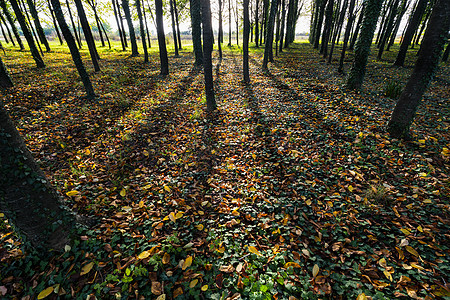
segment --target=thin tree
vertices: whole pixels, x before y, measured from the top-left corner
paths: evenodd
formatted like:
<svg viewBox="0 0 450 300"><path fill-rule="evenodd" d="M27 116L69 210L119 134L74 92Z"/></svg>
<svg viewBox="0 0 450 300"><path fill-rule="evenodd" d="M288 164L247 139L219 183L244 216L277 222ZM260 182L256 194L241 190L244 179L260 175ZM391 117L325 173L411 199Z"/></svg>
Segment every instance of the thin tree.
<svg viewBox="0 0 450 300"><path fill-rule="evenodd" d="M178 45L179 50L182 50L181 39L181 37L179 25L179 18L177 5L176 0L173 0L174 10L175 17L175 21L177 29Z"/></svg>
<svg viewBox="0 0 450 300"><path fill-rule="evenodd" d="M175 57L179 57L178 47L178 43L176 27L175 20L173 4L173 0L169 0L170 4L171 23L172 25L172 32L174 43Z"/></svg>
<svg viewBox="0 0 450 300"><path fill-rule="evenodd" d="M385 30L380 40L380 42L378 46L379 50L377 55L377 59L381 59L383 54L386 42L387 42L392 31L394 26L394 22L396 17L398 4L399 4L399 0L395 0L389 16L387 21L387 25Z"/></svg>
<svg viewBox="0 0 450 300"><path fill-rule="evenodd" d="M59 28L57 24L57 21L55 16L54 11L50 2L50 0L47 0L47 3L51 14L52 20L55 30L57 34L58 39L60 43L60 45L63 45L63 40L60 33Z"/></svg>
<svg viewBox="0 0 450 300"><path fill-rule="evenodd" d="M407 83L395 107L388 125L388 131L393 138L407 138L409 135L409 131L418 107L424 93L430 84L434 74L438 67L450 24L450 1L446 0L437 0L434 6L423 40L419 56L412 74Z"/></svg>
<svg viewBox="0 0 450 300"><path fill-rule="evenodd" d="M20 37L17 27L15 25L14 20L12 16L7 7L5 0L0 0L0 5L2 8L4 14L9 23L15 37L19 45L21 51L25 49L21 40Z"/></svg>
<svg viewBox="0 0 450 300"><path fill-rule="evenodd" d="M340 30L335 30L335 31L332 38L330 51L328 55L328 63L331 63L332 61L332 57L335 45L336 39L339 39L339 36ZM338 22L337 26L340 27L343 25L344 20L347 9L348 4L348 0L344 0L344 2Z"/></svg>
<svg viewBox="0 0 450 300"><path fill-rule="evenodd" d="M349 40L352 27L355 17L354 12L353 12L355 4L355 0L350 0L350 2L348 12L348 20L346 25L346 29L344 35L344 39L340 57L338 71L339 73L343 73L343 65L347 48L348 42Z"/></svg>
<svg viewBox="0 0 450 300"><path fill-rule="evenodd" d="M65 20L59 0L51 0L52 5L58 22L65 40L66 40L68 46L73 60L81 79L85 89L86 93L86 97L89 99L94 99L96 95L95 94L93 87L88 74L85 68L79 51L75 40Z"/></svg>
<svg viewBox="0 0 450 300"><path fill-rule="evenodd" d="M283 43L283 39L285 31L285 23L286 13L285 0L281 0L281 10L282 8L281 17L281 21L280 36L279 43L280 41L279 47L279 51L280 53L283 52L284 45Z"/></svg>
<svg viewBox="0 0 450 300"><path fill-rule="evenodd" d="M364 1L360 8L360 14L358 20L351 36L349 48L349 50L354 50L354 47L356 43L359 33L359 31L361 27L362 20L364 15L365 2Z"/></svg>
<svg viewBox="0 0 450 300"><path fill-rule="evenodd" d="M146 14L145 3L143 0L142 5L143 17L145 25L145 29L148 41L148 48L151 48L151 40L149 31L148 26L148 24Z"/></svg>
<svg viewBox="0 0 450 300"><path fill-rule="evenodd" d="M0 89L4 89L8 88L13 87L13 82L6 67L3 62L0 56Z"/></svg>
<svg viewBox="0 0 450 300"><path fill-rule="evenodd" d="M223 34L223 30L222 9L223 11L222 4L222 0L219 0L219 22L218 39L218 43L219 57L221 61L223 56L222 51Z"/></svg>
<svg viewBox="0 0 450 300"><path fill-rule="evenodd" d="M169 74L169 69L167 51L166 47L164 30L163 17L163 5L162 0L155 0L155 6L156 22L158 42L159 47L160 63L160 75L165 76Z"/></svg>
<svg viewBox="0 0 450 300"><path fill-rule="evenodd" d="M40 52L42 56L44 56L43 49L42 51L41 45L38 38L33 25L31 21L31 19L28 13L27 7L26 6L24 0L18 0L19 7L19 9L21 4L22 6L21 10L25 17L27 22L27 26L29 26L30 31L31 29L32 37L34 38L36 46L38 47Z"/></svg>
<svg viewBox="0 0 450 300"><path fill-rule="evenodd" d="M122 30L118 15L116 5L116 1L114 0L111 1L112 3L114 15L118 28L119 37L121 42L122 47L122 51L124 51L126 50L124 38L123 34L123 30Z"/></svg>
<svg viewBox="0 0 450 300"><path fill-rule="evenodd" d="M249 0L244 0L243 3L244 26L243 31L243 76L245 84L250 82L249 69L249 38L250 30L249 9Z"/></svg>
<svg viewBox="0 0 450 300"><path fill-rule="evenodd" d="M203 56L201 32L201 7L200 0L190 0L190 10L191 20L192 34L193 48L195 60L195 65L199 66L203 64Z"/></svg>
<svg viewBox="0 0 450 300"><path fill-rule="evenodd" d="M68 10L70 21L71 21L72 29L73 29L75 38L78 44L79 49L83 48L82 47L82 44L81 37L78 33L77 31L77 27L75 24L71 9L69 4L69 0L66 0L67 12Z"/></svg>
<svg viewBox="0 0 450 300"><path fill-rule="evenodd" d="M122 0L122 7L124 11L125 17L127 21L129 32L130 40L132 48L132 52L131 57L134 57L139 55L136 38L135 32L132 20L131 13L129 5L129 0Z"/></svg>
<svg viewBox="0 0 450 300"><path fill-rule="evenodd" d="M262 68L267 69L273 45L274 29L276 13L278 8L278 0L272 0L270 7L270 12L268 20L268 24L266 30L265 47L265 51L264 51Z"/></svg>
<svg viewBox="0 0 450 300"><path fill-rule="evenodd" d="M313 45L314 49L318 49L320 41L322 24L323 22L325 8L328 1L326 0L320 0L319 10L317 23L316 28L314 31L315 32L315 36L314 43ZM286 44L285 42L285 47L287 47ZM289 23L289 18L288 21ZM293 0L289 0L291 1Z"/></svg>
<svg viewBox="0 0 450 300"><path fill-rule="evenodd" d="M96 48L94 39L93 38L89 23L88 22L83 6L81 0L74 0L74 1L76 5L78 14L86 41L87 42L91 58L94 68L95 72L101 71L100 70L100 68L98 60L99 58Z"/></svg>
<svg viewBox="0 0 450 300"><path fill-rule="evenodd" d="M210 0L201 0L203 33L203 64L204 68L205 88L207 111L210 112L216 110L217 107L215 99L213 82L212 65L212 56L211 56L213 48L213 32L212 30L211 19Z"/></svg>
<svg viewBox="0 0 450 300"><path fill-rule="evenodd" d="M3 26L3 15L0 15L1 19L0 17L0 27L4 38L6 43L8 44L9 42L8 37L5 30ZM8 33L10 34L8 27L6 26L7 30L8 28ZM13 39L11 39L12 42L15 47Z"/></svg>
<svg viewBox="0 0 450 300"><path fill-rule="evenodd" d="M45 64L37 48L33 38L32 34L29 29L26 22L25 17L22 12L17 1L18 0L10 0L11 5L13 9L17 19L21 27L23 33L28 44L29 45L32 56L38 68L44 68Z"/></svg>
<svg viewBox="0 0 450 300"><path fill-rule="evenodd" d="M334 0L328 0L328 2L325 13L325 22L323 31L322 36L322 40L321 44L320 53L321 55L322 53L325 58L327 57L329 37L331 33L332 28L333 16L333 10Z"/></svg>
<svg viewBox="0 0 450 300"><path fill-rule="evenodd" d="M383 0L367 0L365 9L364 10L364 15L361 27L361 32L359 36L357 45L356 46L355 55L352 68L346 81L346 88L351 89L360 89L364 79L370 49L381 7Z"/></svg>
<svg viewBox="0 0 450 300"><path fill-rule="evenodd" d="M142 12L141 8L141 4L140 0L136 0L136 6L139 20L140 28L140 33L143 47L144 53L144 63L146 63L149 61L147 47L146 42L146 38L144 25Z"/></svg>
<svg viewBox="0 0 450 300"><path fill-rule="evenodd" d="M123 36L126 49L128 46L127 38L126 33L125 27L123 22L123 18L121 12L121 8L120 10L121 5L119 4L119 0L115 0L116 2L117 11L123 33Z"/></svg>
<svg viewBox="0 0 450 300"><path fill-rule="evenodd" d="M33 19L35 26L39 39L44 46L46 47L46 51L49 52L51 50L43 29L39 19L38 13L34 4L32 0L27 0L27 3L30 10L31 15Z"/></svg>
<svg viewBox="0 0 450 300"><path fill-rule="evenodd" d="M229 40L228 47L231 47L232 43L232 37L231 20L231 10L232 12L231 5L231 0L228 0L228 19L229 35Z"/></svg>

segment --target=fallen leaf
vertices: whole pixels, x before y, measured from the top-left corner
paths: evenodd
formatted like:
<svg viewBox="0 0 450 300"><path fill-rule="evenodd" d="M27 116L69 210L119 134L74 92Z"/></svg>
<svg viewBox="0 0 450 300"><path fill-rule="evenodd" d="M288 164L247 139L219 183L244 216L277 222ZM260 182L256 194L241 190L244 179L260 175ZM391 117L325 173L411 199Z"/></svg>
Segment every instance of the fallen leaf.
<svg viewBox="0 0 450 300"><path fill-rule="evenodd" d="M91 262L87 264L82 267L80 274L80 276L84 275L90 272L94 265L94 262Z"/></svg>
<svg viewBox="0 0 450 300"><path fill-rule="evenodd" d="M43 299L50 295L54 290L54 287L52 286L50 287L49 287L40 292L37 297L38 300Z"/></svg>
<svg viewBox="0 0 450 300"><path fill-rule="evenodd" d="M318 275L319 271L319 267L316 263L313 268L312 273L313 277L316 277Z"/></svg>
<svg viewBox="0 0 450 300"><path fill-rule="evenodd" d="M184 270L189 267L191 266L193 259L193 257L192 256L188 256L184 262L182 266L182 270Z"/></svg>

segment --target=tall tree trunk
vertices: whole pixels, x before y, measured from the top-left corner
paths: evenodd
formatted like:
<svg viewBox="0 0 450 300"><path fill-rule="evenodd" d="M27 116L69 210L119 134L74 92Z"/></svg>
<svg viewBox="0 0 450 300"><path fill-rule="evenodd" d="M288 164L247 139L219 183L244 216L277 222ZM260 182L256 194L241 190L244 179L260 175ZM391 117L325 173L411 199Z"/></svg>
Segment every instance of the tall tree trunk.
<svg viewBox="0 0 450 300"><path fill-rule="evenodd" d="M285 0L281 0L281 7L282 11L281 20L280 37L279 52L283 52L283 43L284 39L283 39L285 32L285 26L286 22L285 17L286 19L286 13Z"/></svg>
<svg viewBox="0 0 450 300"><path fill-rule="evenodd" d="M56 249L60 250L70 242L69 234L75 221L73 217L64 209L56 193L33 158L3 105L0 101L0 162L0 208L20 233L36 248Z"/></svg>
<svg viewBox="0 0 450 300"><path fill-rule="evenodd" d="M390 51L390 47L394 44L400 25L402 19L406 11L409 4L410 3L406 0L402 0L393 28L389 38L389 41L387 42L386 51Z"/></svg>
<svg viewBox="0 0 450 300"><path fill-rule="evenodd" d="M222 47L221 45L223 41L223 34L222 17L222 0L219 0L219 24L218 39L218 43L219 57L221 61L223 57L222 49Z"/></svg>
<svg viewBox="0 0 450 300"><path fill-rule="evenodd" d="M392 31L397 11L399 0L395 0L395 1L392 8L391 9L391 13L389 17L385 32L384 32L379 44L379 49L377 57L379 59L381 59L384 51L385 45Z"/></svg>
<svg viewBox="0 0 450 300"><path fill-rule="evenodd" d="M160 75L165 76L169 74L169 69L167 51L166 47L164 30L163 17L163 5L162 0L155 0L155 6L156 22L158 42L159 47L160 63Z"/></svg>
<svg viewBox="0 0 450 300"><path fill-rule="evenodd" d="M331 63L332 61L332 57L334 49L336 38L337 40L340 32L340 30L336 30L332 38L331 47L328 57L328 63ZM346 12L347 11L348 1L349 0L344 0L343 6L339 18L337 26L340 27L341 27L344 21Z"/></svg>
<svg viewBox="0 0 450 300"><path fill-rule="evenodd" d="M179 56L178 47L178 42L176 28L174 12L173 3L174 0L169 0L170 4L170 11L171 17L172 29L173 39L174 43L175 57L178 57Z"/></svg>
<svg viewBox="0 0 450 300"><path fill-rule="evenodd" d="M421 46L421 50L412 74L395 107L388 125L388 131L393 138L404 138L409 136L409 131L422 97L429 85L438 66L447 35L450 23L450 2L447 0L437 0L434 6L424 38Z"/></svg>
<svg viewBox="0 0 450 300"><path fill-rule="evenodd" d="M21 40L20 37L19 33L16 26L15 25L14 20L6 5L6 4L5 0L0 0L0 5L2 8L4 14L10 25L14 35L19 45L21 51L25 49Z"/></svg>
<svg viewBox="0 0 450 300"><path fill-rule="evenodd" d="M429 9L426 13L423 21L419 31L418 32L414 41L414 44L412 45L418 45L423 32L425 29L427 25L428 21L429 18L431 13L431 9ZM432 3L434 3L432 0L429 5L431 8Z"/></svg>
<svg viewBox="0 0 450 300"><path fill-rule="evenodd" d="M275 19L278 6L278 0L272 0L270 7L270 13L266 30L265 46L265 50L264 52L262 68L267 70L269 59L270 61L270 53L272 49L273 45L274 27L275 23Z"/></svg>
<svg viewBox="0 0 450 300"><path fill-rule="evenodd" d="M134 27L132 20L129 4L129 0L122 0L122 5L127 22L129 29L129 33L132 50L131 58L139 55L136 38Z"/></svg>
<svg viewBox="0 0 450 300"><path fill-rule="evenodd" d="M204 54L203 62L204 70L205 86L205 90L207 109L210 112L216 110L217 107L215 99L214 90L212 70L212 58L211 56L213 48L213 33L211 23L211 19L210 0L201 0L203 33L203 56Z"/></svg>
<svg viewBox="0 0 450 300"><path fill-rule="evenodd" d="M228 0L228 17L229 21L228 19L229 35L229 40L228 47L231 47L232 41L232 37L231 20L231 0Z"/></svg>
<svg viewBox="0 0 450 300"><path fill-rule="evenodd" d="M128 46L127 38L126 34L126 31L124 25L123 19L120 8L122 6L119 4L119 0L115 0L116 2L117 11L123 34L124 41L125 47L126 49Z"/></svg>
<svg viewBox="0 0 450 300"><path fill-rule="evenodd" d="M44 54L40 44L36 33L27 10L24 0L18 0L19 5L19 9L21 4L22 5L22 9L21 7L23 13L26 18L27 22L28 22L27 25L31 31L32 36L35 41L35 43L39 50L42 56L44 56Z"/></svg>
<svg viewBox="0 0 450 300"><path fill-rule="evenodd" d="M136 0L136 5L139 21L140 29L140 33L143 47L144 53L144 63L147 63L149 60L146 42L146 37L143 18L141 7L141 3L140 0Z"/></svg>
<svg viewBox="0 0 450 300"><path fill-rule="evenodd" d="M65 40L69 48L73 60L81 79L85 89L86 93L86 97L89 99L94 99L96 95L95 94L93 87L88 74L83 63L82 59L75 40L71 33L69 28L64 18L64 14L63 14L59 0L51 0L51 1L55 15L60 27Z"/></svg>
<svg viewBox="0 0 450 300"><path fill-rule="evenodd" d="M3 15L4 14L0 14L0 19L2 23L5 27L8 34L9 38L11 41L14 47L15 47L15 43L13 37L6 21Z"/></svg>
<svg viewBox="0 0 450 300"><path fill-rule="evenodd" d="M8 44L9 42L8 37L5 30L3 26L3 15L0 15L1 19L0 17L0 27L4 38L6 43ZM15 47L13 39L11 39L12 42ZM7 25L6 28L8 29Z"/></svg>
<svg viewBox="0 0 450 300"><path fill-rule="evenodd" d="M3 62L0 56L0 89L4 89L8 88L13 87L13 82L6 67Z"/></svg>
<svg viewBox="0 0 450 300"><path fill-rule="evenodd" d="M53 24L56 32L57 34L58 39L60 43L60 45L63 45L63 40L60 33L56 18L54 12L53 8L52 10L52 4L51 6L50 0L47 0L47 4L48 4L52 19Z"/></svg>
<svg viewBox="0 0 450 300"><path fill-rule="evenodd" d="M69 1L70 0L66 0L66 3L69 15L71 21L71 25L72 25L75 37L78 44L79 49L81 49L82 46L81 37L78 33L77 30L77 26L75 24L72 13L70 8Z"/></svg>
<svg viewBox="0 0 450 300"><path fill-rule="evenodd" d="M243 35L243 79L245 83L249 83L250 81L249 70L249 38L250 30L249 9L249 0L244 0L243 3L243 13L244 17L243 24L244 22Z"/></svg>
<svg viewBox="0 0 450 300"><path fill-rule="evenodd" d="M350 34L355 17L354 12L355 0L350 0L349 8L348 13L348 20L346 25L346 29L344 35L344 39L339 63L338 72L341 73L343 72L343 65L348 42L350 37Z"/></svg>
<svg viewBox="0 0 450 300"><path fill-rule="evenodd" d="M387 14L391 6L391 4L393 1L394 0L390 0L390 1L385 3L382 7L382 9L380 19L378 32L376 35L376 39L375 44L377 44L378 45L383 31L386 25Z"/></svg>
<svg viewBox="0 0 450 300"><path fill-rule="evenodd" d="M17 1L18 0L10 0L11 5L13 9L17 19L21 27L23 33L28 44L29 45L32 56L38 68L44 68L45 64L37 48L33 38L32 34L28 28L25 18L25 17L20 9L19 5Z"/></svg>
<svg viewBox="0 0 450 300"><path fill-rule="evenodd" d="M144 19L146 33L148 41L148 48L151 48L151 40L149 31L148 27L147 16L146 18L145 2L142 2L143 19Z"/></svg>
<svg viewBox="0 0 450 300"><path fill-rule="evenodd" d="M334 0L328 0L328 3L325 14L325 24L322 36L322 41L320 50L320 54L322 54L326 59L328 50L328 45L330 33L332 29L332 22L333 10Z"/></svg>
<svg viewBox="0 0 450 300"><path fill-rule="evenodd" d="M105 48L105 42L104 40L99 17L98 17L95 5L96 4L92 1L94 0L88 0L88 3L92 10L94 14L94 18L97 26L97 29L99 33L100 39L103 48L104 46ZM27 0L29 1L31 0Z"/></svg>
<svg viewBox="0 0 450 300"><path fill-rule="evenodd" d="M270 0L263 0L263 9L262 14L263 12L261 28L260 44L262 44L264 38L264 43L266 43L267 30L268 18L270 7Z"/></svg>
<svg viewBox="0 0 450 300"><path fill-rule="evenodd" d="M179 25L179 18L177 6L176 0L173 0L174 10L176 26L177 29L178 45L179 50L182 50L181 37Z"/></svg>
<svg viewBox="0 0 450 300"><path fill-rule="evenodd" d="M349 50L354 50L354 47L356 43L359 33L364 14L365 4L364 2L363 2L359 17L352 35L349 47Z"/></svg>
<svg viewBox="0 0 450 300"><path fill-rule="evenodd" d="M383 0L368 0L363 11L364 15L361 28L361 32L359 36L352 68L346 81L346 88L351 89L360 89L364 79L368 58L377 22L380 12Z"/></svg>
<svg viewBox="0 0 450 300"><path fill-rule="evenodd" d="M41 43L46 47L46 51L50 53L50 47L45 35L44 31L41 25L37 11L34 4L32 0L27 0L27 3L30 10L31 15L33 19L37 33L38 36Z"/></svg>
<svg viewBox="0 0 450 300"><path fill-rule="evenodd" d="M315 36L314 45L314 49L318 49L321 35L321 31L324 15L325 8L328 1L329 0L322 0L320 1L319 14L319 18L317 22L317 27L315 30ZM289 14L288 13L288 18L289 18ZM289 0L291 1L293 0ZM288 20L289 23L289 19Z"/></svg>
<svg viewBox="0 0 450 300"><path fill-rule="evenodd" d="M99 57L96 49L95 42L93 38L89 23L88 22L83 6L81 0L74 0L83 31L85 38L86 42L88 45L89 50L91 58L94 68L95 72L96 72L100 71L100 67L98 61Z"/></svg>
<svg viewBox="0 0 450 300"><path fill-rule="evenodd" d="M255 9L255 45L257 49L259 46L259 0L256 0Z"/></svg>
<svg viewBox="0 0 450 300"><path fill-rule="evenodd" d="M201 33L201 9L200 0L190 0L190 10L191 20L192 34L193 48L195 60L195 65L199 66L203 64L203 57Z"/></svg>
<svg viewBox="0 0 450 300"><path fill-rule="evenodd" d="M427 5L428 0L419 0L415 10L414 9L413 15L408 25L402 40L398 54L394 63L395 66L403 66L406 56L407 51L410 44L416 31L420 24L420 20L424 13Z"/></svg>

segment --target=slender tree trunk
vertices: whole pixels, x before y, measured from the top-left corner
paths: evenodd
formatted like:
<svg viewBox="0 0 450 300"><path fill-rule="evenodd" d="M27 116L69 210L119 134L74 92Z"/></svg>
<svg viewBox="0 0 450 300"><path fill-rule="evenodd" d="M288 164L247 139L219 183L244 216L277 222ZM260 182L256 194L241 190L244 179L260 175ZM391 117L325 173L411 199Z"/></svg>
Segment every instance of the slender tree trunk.
<svg viewBox="0 0 450 300"><path fill-rule="evenodd" d="M359 33L360 30L363 17L364 13L365 5L364 2L361 9L360 15L356 24L355 29L352 35L351 41L349 46L349 50L354 50L354 47L356 43Z"/></svg>
<svg viewBox="0 0 450 300"><path fill-rule="evenodd" d="M243 37L243 79L245 83L249 83L250 81L249 70L249 37L250 31L249 10L249 0L244 0L243 5L244 22Z"/></svg>
<svg viewBox="0 0 450 300"><path fill-rule="evenodd" d="M14 47L15 47L15 43L12 35L10 30L9 29L8 25L3 15L4 14L0 14L0 18L1 22L5 27L8 34L9 38L11 41ZM6 37L5 40L6 42Z"/></svg>
<svg viewBox="0 0 450 300"><path fill-rule="evenodd" d="M315 30L315 36L314 45L314 49L318 49L321 35L321 31L324 15L325 8L328 1L326 0L321 0L320 3L319 18L317 22L317 27ZM288 21L287 21L289 24L289 13L288 16ZM285 46L286 48L286 43ZM289 0L291 1L293 0Z"/></svg>
<svg viewBox="0 0 450 300"><path fill-rule="evenodd" d="M122 0L122 5L127 22L129 28L130 42L131 42L132 52L131 57L134 57L139 55L136 38L134 27L132 20L129 4L129 0Z"/></svg>
<svg viewBox="0 0 450 300"><path fill-rule="evenodd" d="M385 27L387 22L386 21L387 16L386 15L388 12L391 6L391 4L393 0L390 0L390 1L384 4L382 8L380 19L378 32L376 35L376 39L375 44L377 44L378 46L383 30L384 32L384 27Z"/></svg>
<svg viewBox="0 0 450 300"><path fill-rule="evenodd" d="M3 15L0 15L1 19L0 20L0 27L6 43L8 44L9 42L8 37L5 30L3 26ZM12 41L14 46L15 46L14 43L14 42L11 38L11 42ZM7 29L9 28L7 27L6 27Z"/></svg>
<svg viewBox="0 0 450 300"><path fill-rule="evenodd" d="M76 40L78 44L79 49L81 49L82 46L81 37L77 32L77 26L75 24L72 13L70 8L69 1L70 0L66 0L66 3L69 15L73 29Z"/></svg>
<svg viewBox="0 0 450 300"><path fill-rule="evenodd" d="M381 7L383 0L367 0L365 9L363 10L364 16L361 27L361 31L356 48L354 62L346 82L346 87L349 89L360 89L364 79L370 49Z"/></svg>
<svg viewBox="0 0 450 300"><path fill-rule="evenodd" d="M222 49L222 47L221 45L223 41L223 36L222 19L222 0L219 0L219 24L218 39L218 43L219 57L221 61L223 57Z"/></svg>
<svg viewBox="0 0 450 300"><path fill-rule="evenodd" d="M128 46L127 38L126 34L126 31L124 25L123 19L120 8L122 6L119 4L119 0L114 0L116 1L116 5L119 19L121 24L121 29L122 27L124 41L125 47L126 49Z"/></svg>
<svg viewBox="0 0 450 300"><path fill-rule="evenodd" d="M143 47L144 53L144 63L148 63L149 59L148 54L146 42L146 38L144 25L142 12L141 8L141 4L140 0L136 0L136 5L139 21L140 29L140 33Z"/></svg>
<svg viewBox="0 0 450 300"><path fill-rule="evenodd" d="M60 45L63 45L63 40L61 36L55 15L51 5L50 0L47 0L47 3L51 14L52 20L55 30L57 34L58 39L60 43Z"/></svg>
<svg viewBox="0 0 450 300"><path fill-rule="evenodd" d="M328 0L328 3L325 14L325 24L322 36L322 41L320 50L320 54L322 54L326 59L328 50L328 45L330 33L332 29L332 22L333 10L334 0Z"/></svg>
<svg viewBox="0 0 450 300"><path fill-rule="evenodd" d="M27 11L25 3L23 0L19 0L18 5L19 3L19 9L21 4L23 6L22 11L28 23L27 22L27 27L29 24L29 28L31 31L32 36L35 41L35 43L39 50L42 56L44 56L44 55L43 51L39 42L39 40L33 26L30 18Z"/></svg>
<svg viewBox="0 0 450 300"><path fill-rule="evenodd" d="M2 8L4 14L10 25L14 35L19 45L21 51L25 49L21 40L20 37L19 33L16 26L15 25L14 20L6 5L6 4L5 0L0 0L0 5Z"/></svg>
<svg viewBox="0 0 450 300"><path fill-rule="evenodd" d="M392 31L396 15L399 0L395 0L393 7L391 8L391 12L389 17L385 32L384 32L379 44L379 49L377 57L379 59L381 59L383 54L386 42L388 39Z"/></svg>
<svg viewBox="0 0 450 300"><path fill-rule="evenodd" d="M346 12L347 11L348 1L349 0L344 0L343 6L339 18L337 26L341 27L344 21ZM337 39L339 34L339 30L338 30L334 33L331 44L331 48L328 57L328 63L331 63L332 61L332 57L334 49L336 39Z"/></svg>
<svg viewBox="0 0 450 300"><path fill-rule="evenodd" d="M283 40L285 39L283 39L285 32L285 21L286 15L285 0L281 0L281 5L282 13L281 20L280 37L279 51L280 53L283 52Z"/></svg>
<svg viewBox="0 0 450 300"><path fill-rule="evenodd" d="M429 18L431 13L431 9L429 9L426 13L424 20L422 21L422 25L416 36L414 43L414 45L418 45L423 32L425 29L427 25L428 21Z"/></svg>
<svg viewBox="0 0 450 300"><path fill-rule="evenodd" d="M419 26L421 17L422 17L427 5L428 0L419 0L415 10L411 19L408 25L402 40L399 51L397 55L396 60L394 63L395 66L403 66L408 48L413 38L414 34Z"/></svg>
<svg viewBox="0 0 450 300"><path fill-rule="evenodd" d="M257 49L259 46L259 0L256 0L255 9L255 45Z"/></svg>
<svg viewBox="0 0 450 300"><path fill-rule="evenodd" d="M6 67L3 62L1 58L0 56L0 90L8 88L13 87L13 82Z"/></svg>
<svg viewBox="0 0 450 300"><path fill-rule="evenodd" d="M163 17L163 5L162 0L155 0L155 11L156 17L157 33L159 49L160 59L160 75L165 76L169 74L169 69L167 51L166 47L164 30Z"/></svg>
<svg viewBox="0 0 450 300"><path fill-rule="evenodd" d="M101 28L99 17L98 17L96 9L95 4L92 0L88 0L88 4L90 5L92 10L94 14L94 18L96 23L99 34L102 47L105 47L105 42L103 36L103 34ZM31 0L27 0L29 1Z"/></svg>
<svg viewBox="0 0 450 300"><path fill-rule="evenodd" d="M94 68L95 72L96 72L100 71L100 67L98 61L99 56L98 55L95 44L89 24L82 4L81 0L74 0L74 1L76 5L78 14L81 24L85 38L86 42L88 45L89 50L91 58Z"/></svg>
<svg viewBox="0 0 450 300"><path fill-rule="evenodd" d="M421 51L412 74L393 111L388 127L388 131L393 138L408 138L410 128L423 95L429 85L438 66L447 35L450 23L450 2L447 0L437 0L432 13L421 47Z"/></svg>
<svg viewBox="0 0 450 300"><path fill-rule="evenodd" d="M263 63L262 67L263 69L267 69L270 56L270 50L271 52L273 46L274 26L276 14L278 6L278 0L272 0L272 2L270 6L270 13L266 30L265 47L265 49L263 59Z"/></svg>
<svg viewBox="0 0 450 300"><path fill-rule="evenodd" d="M211 112L212 111L216 110L217 107L215 99L214 90L212 70L212 59L211 55L213 48L213 33L211 23L211 19L210 0L201 0L203 33L203 52L204 56L203 61L204 70L205 86L205 91L207 107L207 111Z"/></svg>
<svg viewBox="0 0 450 300"><path fill-rule="evenodd" d="M34 4L32 0L27 0L28 7L29 7L32 18L33 18L38 37L42 44L46 47L46 51L50 53L50 47L45 35L44 31L41 25L37 11Z"/></svg>
<svg viewBox="0 0 450 300"><path fill-rule="evenodd" d="M81 56L74 38L71 33L69 28L64 18L64 15L61 8L59 0L51 0L54 12L64 37L71 53L73 60L81 79L85 89L86 93L86 97L89 99L94 99L96 96L91 82L88 74L83 63Z"/></svg>
<svg viewBox="0 0 450 300"><path fill-rule="evenodd" d="M175 57L177 57L179 56L178 47L178 42L176 28L174 12L173 3L174 0L169 0L170 4L170 12L171 16L172 28L173 39L174 43Z"/></svg>
<svg viewBox="0 0 450 300"><path fill-rule="evenodd" d="M20 9L19 5L17 1L18 0L10 0L11 5L15 13L17 20L19 23L26 40L30 48L31 53L33 57L38 68L44 68L45 64L37 48L33 38L32 34L28 28L25 18L25 17Z"/></svg>
<svg viewBox="0 0 450 300"><path fill-rule="evenodd" d="M142 2L143 17L144 19L146 33L148 41L148 48L151 48L151 40L149 31L148 26L147 18L146 17L145 2Z"/></svg>
<svg viewBox="0 0 450 300"><path fill-rule="evenodd" d="M203 64L203 57L202 44L201 33L202 35L201 28L201 9L200 0L190 0L190 12L191 18L192 36L193 46L195 61L195 65L199 66Z"/></svg>
<svg viewBox="0 0 450 300"><path fill-rule="evenodd" d="M174 10L176 26L177 29L178 45L179 50L182 50L181 38L179 24L179 18L177 6L176 0L173 0Z"/></svg>
<svg viewBox="0 0 450 300"><path fill-rule="evenodd" d="M56 249L60 250L71 241L69 236L75 220L63 207L56 193L33 158L3 105L0 101L0 162L0 208L18 231L36 248Z"/></svg>
<svg viewBox="0 0 450 300"><path fill-rule="evenodd" d="M261 37L260 35L261 40L260 43L262 44L264 38L264 45L266 42L267 32L268 18L270 7L270 0L263 0L263 12L261 30Z"/></svg>
<svg viewBox="0 0 450 300"><path fill-rule="evenodd" d="M294 14L295 6L295 1L297 0L289 0L287 17L286 30L285 41L284 43L286 48L290 45L291 41L291 36L292 24L294 23L294 19L295 13Z"/></svg>
<svg viewBox="0 0 450 300"><path fill-rule="evenodd" d="M228 19L229 35L229 40L228 47L231 47L232 42L232 38L231 21L231 11L232 13L231 6L231 0L228 0Z"/></svg>
<svg viewBox="0 0 450 300"><path fill-rule="evenodd" d="M341 73L343 72L343 65L348 42L349 40L350 34L355 17L354 12L353 14L355 4L355 0L350 0L349 8L348 13L348 19L345 32L344 35L344 39L339 63L338 72Z"/></svg>

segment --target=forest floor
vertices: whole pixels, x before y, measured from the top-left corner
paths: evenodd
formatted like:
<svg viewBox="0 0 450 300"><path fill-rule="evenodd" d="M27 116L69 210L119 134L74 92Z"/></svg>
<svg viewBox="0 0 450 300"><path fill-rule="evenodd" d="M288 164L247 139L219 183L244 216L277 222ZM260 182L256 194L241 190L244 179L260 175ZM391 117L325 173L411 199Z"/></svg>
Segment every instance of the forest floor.
<svg viewBox="0 0 450 300"><path fill-rule="evenodd" d="M78 229L79 238L61 252L56 251L46 258L25 246L0 211L0 297L49 298L106 299L195 299L326 299L385 299L400 298L429 299L450 296L450 237L449 182L450 156L449 65L443 65L425 96L412 128L412 141L391 140L384 129L396 101L385 95L395 95L395 89L404 85L412 69L413 51L405 68L392 68L395 51L385 53L386 59L377 62L373 51L363 89L358 93L342 90L343 75L337 73L336 60L329 66L308 43L297 43L275 59L266 72L261 71L262 50L251 48L251 85L241 82L241 49L225 47L222 62L214 52L214 76L218 112L206 116L202 69L193 68L193 55L185 49L179 58L170 56L170 76L159 77L158 52L152 52L150 64L142 64L142 57L128 58L129 53L101 48L101 71L91 75L99 99L92 101L83 100L83 90L67 49L59 47L44 56L47 68L37 70L28 54L10 49L1 57L11 72L16 87L2 93L1 97L30 149L69 208L96 220L92 227ZM91 71L87 54L83 52L85 63ZM351 56L344 68L350 69Z"/></svg>

